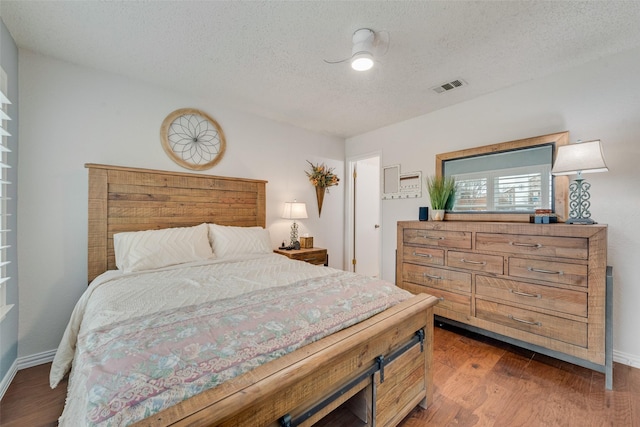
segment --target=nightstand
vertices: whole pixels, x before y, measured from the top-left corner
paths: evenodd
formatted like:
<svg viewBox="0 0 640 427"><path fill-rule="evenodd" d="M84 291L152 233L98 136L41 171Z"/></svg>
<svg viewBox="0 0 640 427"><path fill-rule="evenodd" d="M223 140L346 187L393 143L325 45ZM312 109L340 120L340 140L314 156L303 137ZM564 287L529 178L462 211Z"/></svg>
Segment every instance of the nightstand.
<svg viewBox="0 0 640 427"><path fill-rule="evenodd" d="M328 257L327 250L322 248L310 248L306 249L292 250L275 249L274 252L288 257L288 258L307 262L311 264L328 266Z"/></svg>

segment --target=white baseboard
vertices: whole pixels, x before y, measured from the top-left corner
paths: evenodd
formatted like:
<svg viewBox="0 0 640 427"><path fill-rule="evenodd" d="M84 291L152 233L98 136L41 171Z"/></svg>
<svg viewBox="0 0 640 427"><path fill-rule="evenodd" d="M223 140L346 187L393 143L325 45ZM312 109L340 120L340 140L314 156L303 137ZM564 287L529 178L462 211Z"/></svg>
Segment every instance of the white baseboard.
<svg viewBox="0 0 640 427"><path fill-rule="evenodd" d="M626 365L636 368L640 368L640 357L635 355L629 354L613 350L613 358L614 362L620 363Z"/></svg>
<svg viewBox="0 0 640 427"><path fill-rule="evenodd" d="M51 362L53 361L56 351L55 349L27 356L18 358L17 361L17 369L19 370L28 368Z"/></svg>
<svg viewBox="0 0 640 427"><path fill-rule="evenodd" d="M55 356L56 350L47 351L32 355L19 358L13 363L7 374L0 383L0 400L1 400L16 374L18 370L24 369L51 362ZM623 364L640 369L640 357L614 350L613 355L614 362Z"/></svg>
<svg viewBox="0 0 640 427"><path fill-rule="evenodd" d="M16 374L18 370L17 365L17 361L14 361L9 370L5 376L0 383L0 399L1 401L3 397Z"/></svg>

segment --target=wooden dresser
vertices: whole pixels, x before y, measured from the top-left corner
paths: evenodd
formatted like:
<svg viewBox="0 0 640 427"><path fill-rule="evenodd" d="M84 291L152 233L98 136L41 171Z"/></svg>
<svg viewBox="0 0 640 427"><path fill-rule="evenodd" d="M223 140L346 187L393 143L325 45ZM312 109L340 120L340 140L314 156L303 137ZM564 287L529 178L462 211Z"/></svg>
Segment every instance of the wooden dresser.
<svg viewBox="0 0 640 427"><path fill-rule="evenodd" d="M434 311L438 319L496 338L605 373L607 388L611 388L612 371L611 313L606 310L611 307L611 279L607 279L607 227L603 225L578 225L447 221L443 222L400 221L398 225L396 282L398 286L415 293L428 293L441 299Z"/></svg>

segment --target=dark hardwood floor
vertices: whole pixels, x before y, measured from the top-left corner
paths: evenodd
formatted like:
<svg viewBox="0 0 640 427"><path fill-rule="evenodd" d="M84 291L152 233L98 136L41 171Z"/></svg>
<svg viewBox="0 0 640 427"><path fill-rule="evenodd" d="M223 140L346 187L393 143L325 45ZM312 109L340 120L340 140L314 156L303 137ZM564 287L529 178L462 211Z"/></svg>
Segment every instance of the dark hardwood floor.
<svg viewBox="0 0 640 427"><path fill-rule="evenodd" d="M445 327L436 327L434 354L434 399L428 410L414 409L401 424L402 427L445 426L566 426L587 427L591 426L640 427L640 370L614 363L614 391L606 391L604 387L605 375L470 333ZM0 404L0 425L4 427L34 427L55 426L64 404L66 383L53 390L48 387L49 364L19 371Z"/></svg>

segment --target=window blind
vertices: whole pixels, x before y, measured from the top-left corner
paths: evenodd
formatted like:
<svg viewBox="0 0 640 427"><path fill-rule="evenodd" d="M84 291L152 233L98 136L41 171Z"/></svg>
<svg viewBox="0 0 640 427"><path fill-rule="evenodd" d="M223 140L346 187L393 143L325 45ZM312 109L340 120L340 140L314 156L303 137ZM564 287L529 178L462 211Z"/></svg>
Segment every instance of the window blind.
<svg viewBox="0 0 640 427"><path fill-rule="evenodd" d="M0 134L1 138L0 149L0 251L0 319L1 321L14 305L7 304L6 295L6 284L11 279L7 275L7 266L10 262L7 256L8 250L10 246L7 242L7 234L11 231L7 229L7 218L10 214L7 210L7 199L7 187L12 184L7 180L7 169L11 167L8 164L7 157L10 150L8 147L8 138L10 135L7 124L11 119L7 111L7 106L12 104L6 95L7 89L7 85L6 74L0 69L1 80L0 95Z"/></svg>

